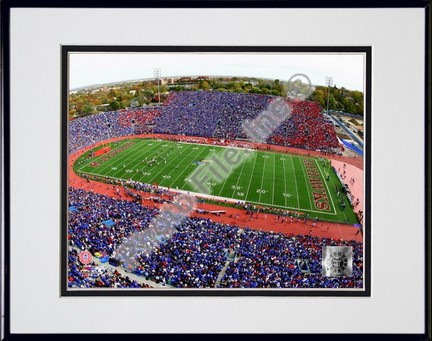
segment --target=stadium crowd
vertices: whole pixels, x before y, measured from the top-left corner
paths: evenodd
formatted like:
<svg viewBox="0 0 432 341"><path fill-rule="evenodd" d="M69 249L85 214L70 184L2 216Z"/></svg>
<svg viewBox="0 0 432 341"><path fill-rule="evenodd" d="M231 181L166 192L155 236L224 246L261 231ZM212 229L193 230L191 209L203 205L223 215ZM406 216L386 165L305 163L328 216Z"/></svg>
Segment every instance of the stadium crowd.
<svg viewBox="0 0 432 341"><path fill-rule="evenodd" d="M119 116L119 124L124 127L137 126L147 125L151 125L155 123L155 119L160 115L160 110L157 108L145 107L147 108L133 108L125 110L120 111Z"/></svg>
<svg viewBox="0 0 432 341"><path fill-rule="evenodd" d="M345 242L308 236L290 236L246 229L242 230L237 226L222 224L209 219L197 218L186 218L175 225L176 232L163 241L149 253L136 254L137 267L131 270L137 274L155 282L176 287L271 287L302 287L306 288L321 287L325 288L342 287L362 287L362 243L351 241ZM109 256L115 257L115 249L133 232L148 229L149 222L160 211L154 208L144 207L139 204L78 189L69 188L70 206L68 236L71 246L82 250L86 249L93 253L104 252ZM348 278L326 277L321 276L321 248L325 245L352 245L354 255L353 276ZM84 278L74 255L69 255L69 285L84 287L88 285L105 286L111 285L112 276L121 277L117 274L106 273L105 280L100 279L96 282ZM305 275L296 264L297 259L307 260L310 271ZM225 275L218 281L218 277L229 260ZM230 260L232 253L234 258Z"/></svg>
<svg viewBox="0 0 432 341"><path fill-rule="evenodd" d="M336 133L332 124L325 121L322 115L320 106L316 102L300 101L293 101L290 103L292 110L292 115L290 119L285 121L277 128L268 141L273 144L303 148L313 150L317 149L326 150L339 147L339 143L336 136Z"/></svg>
<svg viewBox="0 0 432 341"><path fill-rule="evenodd" d="M270 96L255 95L223 92L177 92L170 95L169 104L161 107L161 115L156 120L155 132L195 136L229 138L233 139L246 137L240 127L244 119L253 119L266 108L271 100Z"/></svg>
<svg viewBox="0 0 432 341"><path fill-rule="evenodd" d="M103 140L115 137L127 136L132 134L133 130L131 126L124 126L119 123L119 117L120 113L116 111L112 111L88 116L70 121L69 124L69 137L68 141L69 145L69 153L72 153Z"/></svg>
<svg viewBox="0 0 432 341"><path fill-rule="evenodd" d="M247 137L242 128L243 121L256 119L259 114L264 112L274 98L270 96L221 92L179 92L171 94L169 105L161 107L161 114L156 120L155 132L163 133L233 139L243 139ZM267 142L275 144L309 149L313 150L318 149L328 150L339 146L335 131L331 123L324 121L319 104L307 101L288 101L292 115L281 124L269 138Z"/></svg>
<svg viewBox="0 0 432 341"><path fill-rule="evenodd" d="M306 235L290 236L279 233L271 233L245 229L241 235L236 248L238 260L235 262L231 262L221 282L219 287L270 288L353 288L362 287L362 244L352 241L341 243L331 239L322 239ZM352 277L325 277L321 275L322 267L322 246L336 246L345 245L353 247L353 270ZM307 275L304 274L297 261L305 260L308 266Z"/></svg>
<svg viewBox="0 0 432 341"><path fill-rule="evenodd" d="M99 266L94 262L87 265L81 264L78 259L78 251L75 249L70 249L68 256L68 288L105 288L103 287L111 288L148 288L151 286L130 279L128 276L122 276L119 271L110 269L103 266Z"/></svg>
<svg viewBox="0 0 432 341"><path fill-rule="evenodd" d="M144 208L138 203L118 199L80 189L69 188L69 216L68 237L72 245L77 247L82 250L87 249L91 252L104 252L110 256L114 250L121 242L123 238L127 237L133 232L141 229L147 226L148 222L158 213L158 209ZM109 222L109 224L104 224L104 222Z"/></svg>
<svg viewBox="0 0 432 341"><path fill-rule="evenodd" d="M69 152L73 152L102 140L135 134L137 127L148 126L146 132L227 139L243 139L247 137L242 127L242 123L246 120L252 120L265 110L275 97L263 95L222 92L187 91L171 93L168 98L161 107L153 108L137 108L103 113L73 120L69 122ZM307 101L289 101L292 115L286 120L268 137L267 142L272 144L304 148L312 150L318 149L328 151L340 147L332 124L326 121L322 115L319 104Z"/></svg>
<svg viewBox="0 0 432 341"><path fill-rule="evenodd" d="M152 279L158 283L165 283L175 287L193 287L197 288L208 287L214 287L218 276L224 265L227 259L226 255L230 244L238 231L238 229L230 226L214 222L208 219L189 218L182 221L177 227L177 232L173 234L167 242L162 244L149 255L140 254L138 258L140 265L136 270L136 273Z"/></svg>

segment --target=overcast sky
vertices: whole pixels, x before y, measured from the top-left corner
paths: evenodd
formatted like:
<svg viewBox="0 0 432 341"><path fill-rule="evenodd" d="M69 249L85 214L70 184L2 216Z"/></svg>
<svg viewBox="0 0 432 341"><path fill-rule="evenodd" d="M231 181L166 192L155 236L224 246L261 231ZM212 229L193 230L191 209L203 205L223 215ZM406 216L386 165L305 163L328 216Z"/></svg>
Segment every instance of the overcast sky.
<svg viewBox="0 0 432 341"><path fill-rule="evenodd" d="M243 76L276 79L287 82L291 76L298 73L306 74L314 85L324 85L326 76L332 76L337 87L344 87L351 90L364 90L364 54L298 54L276 53L267 54L229 53L70 53L70 76L69 83L70 89L91 85L146 78L154 78L154 68L160 68L162 77L177 76L215 76L219 75L234 76Z"/></svg>

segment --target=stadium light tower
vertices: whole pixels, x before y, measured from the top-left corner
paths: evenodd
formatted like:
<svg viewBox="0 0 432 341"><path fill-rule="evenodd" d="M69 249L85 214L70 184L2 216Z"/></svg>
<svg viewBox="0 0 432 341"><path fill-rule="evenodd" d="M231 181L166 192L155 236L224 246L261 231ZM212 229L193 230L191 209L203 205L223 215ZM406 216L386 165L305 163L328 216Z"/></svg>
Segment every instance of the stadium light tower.
<svg viewBox="0 0 432 341"><path fill-rule="evenodd" d="M328 86L328 90L327 105L327 115L329 115L329 99L330 91L330 87L333 86L333 77L328 76L327 78L326 76L326 85Z"/></svg>
<svg viewBox="0 0 432 341"><path fill-rule="evenodd" d="M157 80L158 94L158 98L159 104L160 106L160 86L159 81L161 74L161 69L159 68L155 68L154 71L154 75Z"/></svg>

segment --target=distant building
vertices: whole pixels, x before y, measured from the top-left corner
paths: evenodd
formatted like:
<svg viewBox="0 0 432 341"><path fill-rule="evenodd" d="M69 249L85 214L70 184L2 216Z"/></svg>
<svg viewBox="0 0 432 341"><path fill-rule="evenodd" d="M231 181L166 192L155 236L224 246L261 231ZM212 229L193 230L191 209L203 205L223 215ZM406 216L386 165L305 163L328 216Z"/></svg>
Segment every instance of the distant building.
<svg viewBox="0 0 432 341"><path fill-rule="evenodd" d="M182 82L186 83L188 82L192 82L192 77L182 77L178 79L178 82Z"/></svg>

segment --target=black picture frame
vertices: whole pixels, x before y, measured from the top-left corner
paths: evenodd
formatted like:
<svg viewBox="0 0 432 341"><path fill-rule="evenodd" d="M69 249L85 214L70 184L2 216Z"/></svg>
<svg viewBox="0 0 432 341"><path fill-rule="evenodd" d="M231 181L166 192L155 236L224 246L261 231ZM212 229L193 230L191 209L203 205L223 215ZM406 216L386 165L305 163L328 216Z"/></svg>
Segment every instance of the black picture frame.
<svg viewBox="0 0 432 341"><path fill-rule="evenodd" d="M62 246L61 283L61 296L289 296L370 297L371 293L371 226L370 222L371 202L371 178L370 174L371 166L371 99L372 50L370 46L333 47L327 46L300 47L260 46L235 47L230 46L62 46L62 185L62 219L61 230ZM68 159L67 153L68 147L67 133L68 125L68 53L86 53L118 53L122 52L159 53L173 52L178 53L196 52L209 53L215 52L232 53L318 53L365 53L365 91L366 145L364 157L365 183L365 218L363 226L366 236L363 242L365 255L364 268L364 290L324 289L309 290L299 289L291 289L287 290L281 289L270 290L266 289L222 289L218 290L210 289L154 289L142 290L138 289L116 290L109 289L73 290L67 290L67 251L68 247L67 234L67 195L68 189L67 185Z"/></svg>
<svg viewBox="0 0 432 341"><path fill-rule="evenodd" d="M319 337L323 339L342 340L348 338L358 340L374 336L384 339L399 340L431 340L431 245L431 216L429 208L431 201L431 101L431 70L430 66L431 48L430 42L431 32L431 6L430 1L382 1L378 3L369 0L358 3L344 3L340 1L329 1L324 4L309 0L301 1L250 1L246 2L240 1L227 2L223 1L206 1L200 2L190 1L184 2L168 1L148 2L144 4L137 1L125 1L120 4L116 1L93 2L91 3L80 0L76 1L64 1L60 3L56 1L10 1L6 0L1 3L2 73L3 139L2 167L5 175L2 180L3 194L3 217L4 241L4 256L2 262L4 269L2 276L4 280L4 300L2 304L5 310L4 325L4 335L6 340L28 339L36 337L36 334L11 334L10 329L10 249L9 239L10 235L10 186L8 180L10 176L10 78L10 61L8 53L10 45L9 35L10 25L10 9L19 7L42 8L56 7L61 8L133 8L137 7L148 8L158 7L167 8L186 8L203 7L226 8L237 7L260 8L341 8L424 8L426 14L425 37L425 65L426 69L425 86L425 178L425 185L426 189L424 201L425 207L425 273L426 279L424 287L425 291L425 331L421 334L391 334L389 330L389 334L321 334L289 334L289 337L300 339L307 337ZM37 336L45 339L60 337L64 339L94 339L95 335L85 334L66 334L62 335L48 334L38 334ZM122 337L137 338L143 336L135 335L122 335ZM198 336L184 335L189 338ZM274 335L275 338L287 337Z"/></svg>

